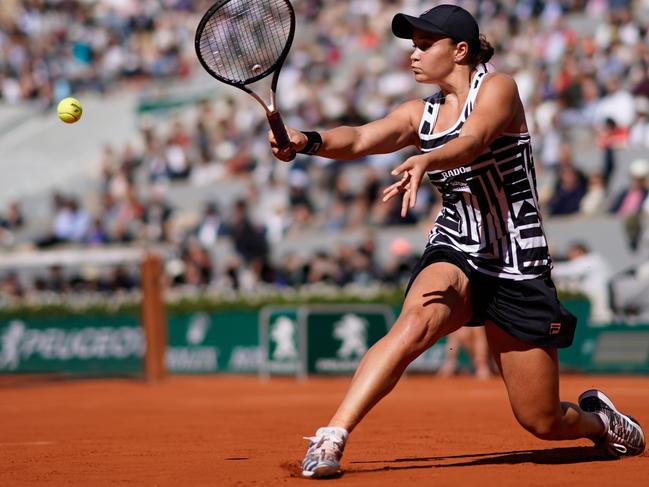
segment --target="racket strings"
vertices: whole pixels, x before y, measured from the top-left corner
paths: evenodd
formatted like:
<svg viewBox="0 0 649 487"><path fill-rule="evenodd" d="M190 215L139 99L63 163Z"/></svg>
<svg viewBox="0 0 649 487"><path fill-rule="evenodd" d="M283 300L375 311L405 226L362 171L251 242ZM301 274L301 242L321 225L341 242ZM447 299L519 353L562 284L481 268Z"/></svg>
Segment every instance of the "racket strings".
<svg viewBox="0 0 649 487"><path fill-rule="evenodd" d="M214 73L235 83L245 83L271 69L281 56L291 34L291 13L288 6L284 0L231 0L213 13L211 18L207 21L200 37L200 52L204 61Z"/></svg>

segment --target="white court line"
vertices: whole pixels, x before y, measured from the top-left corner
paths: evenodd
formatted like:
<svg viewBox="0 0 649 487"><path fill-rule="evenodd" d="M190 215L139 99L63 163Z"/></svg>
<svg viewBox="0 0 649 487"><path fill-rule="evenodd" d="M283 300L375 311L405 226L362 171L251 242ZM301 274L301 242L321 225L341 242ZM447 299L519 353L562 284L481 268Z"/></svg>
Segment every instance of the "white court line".
<svg viewBox="0 0 649 487"><path fill-rule="evenodd" d="M43 446L55 444L55 442L53 441L30 441L26 442L12 442L0 443L0 446Z"/></svg>

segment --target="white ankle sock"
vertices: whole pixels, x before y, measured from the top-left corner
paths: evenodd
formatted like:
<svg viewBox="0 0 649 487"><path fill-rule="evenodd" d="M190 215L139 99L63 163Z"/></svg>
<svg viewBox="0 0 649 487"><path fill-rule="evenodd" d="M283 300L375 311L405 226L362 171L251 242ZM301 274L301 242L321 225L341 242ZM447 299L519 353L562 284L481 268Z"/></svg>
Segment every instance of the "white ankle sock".
<svg viewBox="0 0 649 487"><path fill-rule="evenodd" d="M327 435L325 434L333 435L342 440L346 441L349 435L348 431L345 428L333 426L323 427L319 428L316 432L316 436Z"/></svg>

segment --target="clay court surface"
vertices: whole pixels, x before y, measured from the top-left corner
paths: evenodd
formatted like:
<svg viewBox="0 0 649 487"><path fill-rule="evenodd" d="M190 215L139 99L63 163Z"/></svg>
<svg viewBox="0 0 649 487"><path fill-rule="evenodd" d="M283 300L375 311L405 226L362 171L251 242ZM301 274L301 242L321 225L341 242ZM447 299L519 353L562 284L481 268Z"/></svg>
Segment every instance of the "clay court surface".
<svg viewBox="0 0 649 487"><path fill-rule="evenodd" d="M280 377L265 383L248 376L176 376L155 385L124 379L69 381L18 380L10 377L0 378L0 485L172 485L176 486L281 485L307 485L314 480L300 479L298 465L307 443L302 438L327 421L344 392L350 378L314 378L302 383ZM610 461L590 447L589 441L545 442L536 439L516 425L499 379L482 382L470 378L446 379L414 375L406 377L389 397L376 407L354 433L343 458L346 475L330 482L338 486L421 485L452 486L645 485L649 474L649 456ZM567 375L562 378L562 398L574 401L580 392L596 385L609 394L621 410L631 412L643 425L649 425L649 377L580 376Z"/></svg>

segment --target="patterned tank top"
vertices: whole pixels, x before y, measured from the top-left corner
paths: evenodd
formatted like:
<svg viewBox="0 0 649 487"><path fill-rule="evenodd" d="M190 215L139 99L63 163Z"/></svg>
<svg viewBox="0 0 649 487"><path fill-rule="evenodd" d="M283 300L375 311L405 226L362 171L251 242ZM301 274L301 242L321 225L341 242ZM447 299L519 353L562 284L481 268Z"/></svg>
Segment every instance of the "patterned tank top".
<svg viewBox="0 0 649 487"><path fill-rule="evenodd" d="M432 170L427 173L430 181L442 194L442 207L429 236L429 245L451 247L464 253L473 269L487 275L514 280L537 278L551 267L551 260L539 210L536 180L529 133L502 133L471 163L449 170ZM420 145L422 152L428 152L439 148L459 135L465 121L473 110L479 89L488 72L482 66L474 76L466 102L459 118L453 126L439 134L434 132L442 96L441 91L426 99L423 116L419 128Z"/></svg>

